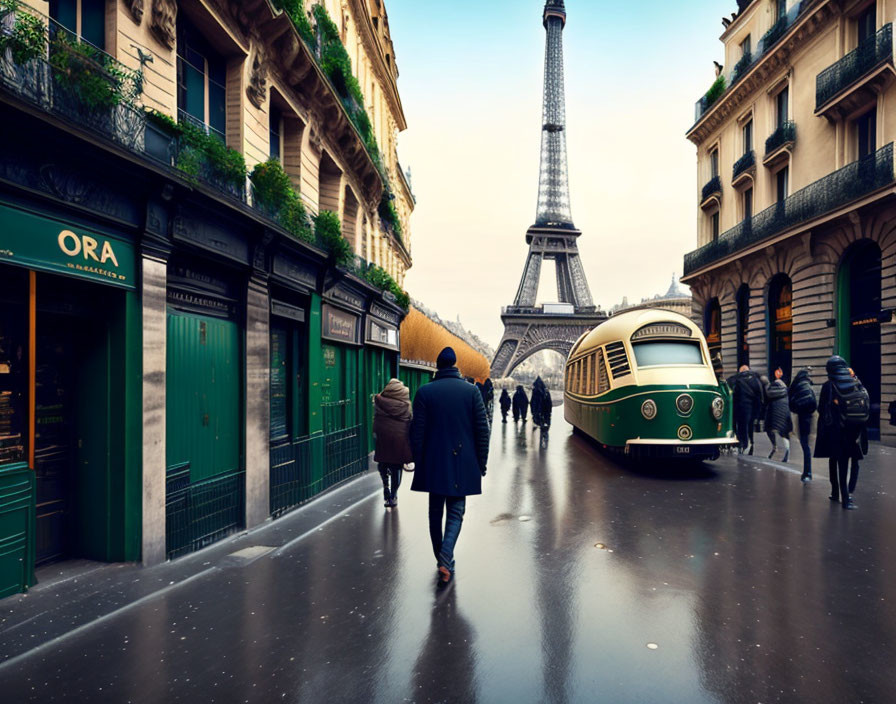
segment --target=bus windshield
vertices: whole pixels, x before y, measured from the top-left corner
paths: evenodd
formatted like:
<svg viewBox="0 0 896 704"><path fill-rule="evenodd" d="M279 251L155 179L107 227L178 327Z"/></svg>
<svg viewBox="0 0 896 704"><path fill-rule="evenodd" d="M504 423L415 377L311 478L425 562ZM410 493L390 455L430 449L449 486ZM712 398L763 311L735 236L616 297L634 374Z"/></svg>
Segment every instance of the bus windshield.
<svg viewBox="0 0 896 704"><path fill-rule="evenodd" d="M703 365L704 361L699 343L690 341L650 341L648 342L637 342L632 345L635 355L638 367L682 365Z"/></svg>

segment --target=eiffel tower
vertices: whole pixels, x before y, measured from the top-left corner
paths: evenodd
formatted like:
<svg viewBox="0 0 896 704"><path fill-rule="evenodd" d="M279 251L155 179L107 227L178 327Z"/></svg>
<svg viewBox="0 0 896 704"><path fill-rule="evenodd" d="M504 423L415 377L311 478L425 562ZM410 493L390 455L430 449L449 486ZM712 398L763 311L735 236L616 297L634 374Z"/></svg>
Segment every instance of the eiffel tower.
<svg viewBox="0 0 896 704"><path fill-rule="evenodd" d="M492 377L499 378L507 376L528 357L544 349L550 349L567 356L580 335L607 319L605 315L594 306L577 247L577 238L582 234L573 224L570 207L566 147L565 101L562 36L566 21L564 0L547 0L543 13L546 41L541 160L536 221L525 234L529 250L521 281L513 305L503 308L501 316L505 331L492 365ZM536 306L536 299L543 260L555 261L559 303Z"/></svg>

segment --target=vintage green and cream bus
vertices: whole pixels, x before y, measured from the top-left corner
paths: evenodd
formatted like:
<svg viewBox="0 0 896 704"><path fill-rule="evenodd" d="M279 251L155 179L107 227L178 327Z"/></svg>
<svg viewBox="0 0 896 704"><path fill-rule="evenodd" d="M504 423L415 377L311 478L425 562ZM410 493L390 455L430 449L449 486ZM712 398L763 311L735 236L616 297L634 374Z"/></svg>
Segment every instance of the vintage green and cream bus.
<svg viewBox="0 0 896 704"><path fill-rule="evenodd" d="M699 328L683 315L656 309L645 309L619 314L581 336L574 345L566 364L564 411L566 420L580 433L594 439L601 447L635 458L667 457L698 460L716 458L722 449L734 446L727 388L719 385L712 367L707 343Z"/></svg>

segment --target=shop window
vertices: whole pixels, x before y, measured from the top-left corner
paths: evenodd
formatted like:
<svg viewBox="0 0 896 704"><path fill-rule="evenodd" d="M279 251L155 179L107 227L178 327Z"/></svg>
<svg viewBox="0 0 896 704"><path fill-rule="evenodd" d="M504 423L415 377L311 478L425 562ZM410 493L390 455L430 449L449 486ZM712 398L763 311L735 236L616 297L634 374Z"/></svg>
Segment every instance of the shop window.
<svg viewBox="0 0 896 704"><path fill-rule="evenodd" d="M105 0L49 0L49 11L50 17L63 27L81 39L100 49L105 49Z"/></svg>
<svg viewBox="0 0 896 704"><path fill-rule="evenodd" d="M788 276L780 274L774 277L769 284L768 305L769 353L768 360L769 364L768 371L769 379L774 378L774 370L780 367L784 374L784 378L788 383L791 377L793 317L792 312L792 285Z"/></svg>
<svg viewBox="0 0 896 704"><path fill-rule="evenodd" d="M736 303L737 309L737 324L736 328L737 340L737 365L738 369L744 365L749 365L749 345L748 341L749 325L750 289L747 284L743 284L739 289L737 293Z"/></svg>
<svg viewBox="0 0 896 704"><path fill-rule="evenodd" d="M876 150L876 133L877 129L876 112L876 106L855 120L855 125L857 144L857 155L859 159L874 153Z"/></svg>
<svg viewBox="0 0 896 704"><path fill-rule="evenodd" d="M27 460L27 380L28 376L27 337L27 305L28 285L27 272L0 265L0 465L23 462Z"/></svg>
<svg viewBox="0 0 896 704"><path fill-rule="evenodd" d="M208 132L224 140L226 127L226 60L215 51L193 25L179 13L177 31L177 60L178 102L179 116L200 126Z"/></svg>

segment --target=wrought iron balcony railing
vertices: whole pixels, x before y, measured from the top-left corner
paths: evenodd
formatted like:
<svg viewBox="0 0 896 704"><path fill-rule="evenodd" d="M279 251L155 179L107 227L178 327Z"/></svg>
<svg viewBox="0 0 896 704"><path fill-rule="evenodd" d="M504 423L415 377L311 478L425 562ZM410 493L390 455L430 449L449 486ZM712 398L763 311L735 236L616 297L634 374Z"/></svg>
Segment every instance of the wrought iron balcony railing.
<svg viewBox="0 0 896 704"><path fill-rule="evenodd" d="M777 129L766 139L766 157L784 145L790 143L795 142L796 136L796 127L794 121L785 121L777 127Z"/></svg>
<svg viewBox="0 0 896 704"><path fill-rule="evenodd" d="M757 63L772 49L813 3L813 0L802 0L791 7L789 11L775 23L757 44L753 51L740 59L731 70L721 75L724 80L724 88L721 92L713 91L701 97L695 104L695 124L700 121L704 114L739 81ZM744 2L743 7L739 4L741 11L746 8L751 2Z"/></svg>
<svg viewBox="0 0 896 704"><path fill-rule="evenodd" d="M714 176L703 186L701 197L701 202L706 201L711 196L715 194L721 194L722 188L721 181L719 176Z"/></svg>
<svg viewBox="0 0 896 704"><path fill-rule="evenodd" d="M896 182L894 171L894 144L890 143L877 151L830 174L809 185L722 234L718 239L685 255L683 272L687 275L778 234L836 210L857 199Z"/></svg>
<svg viewBox="0 0 896 704"><path fill-rule="evenodd" d="M755 165L755 152L751 150L744 154L741 158L736 161L733 167L732 181Z"/></svg>
<svg viewBox="0 0 896 704"><path fill-rule="evenodd" d="M81 41L66 28L20 2L6 2L0 7L0 87L20 100L80 128L89 130L130 149L142 149L144 124L143 114L136 104L142 91L143 75L133 71L91 44Z"/></svg>
<svg viewBox="0 0 896 704"><path fill-rule="evenodd" d="M818 74L816 81L816 111L838 94L882 64L893 59L892 22L885 25L874 35L866 39L856 48L830 67Z"/></svg>

